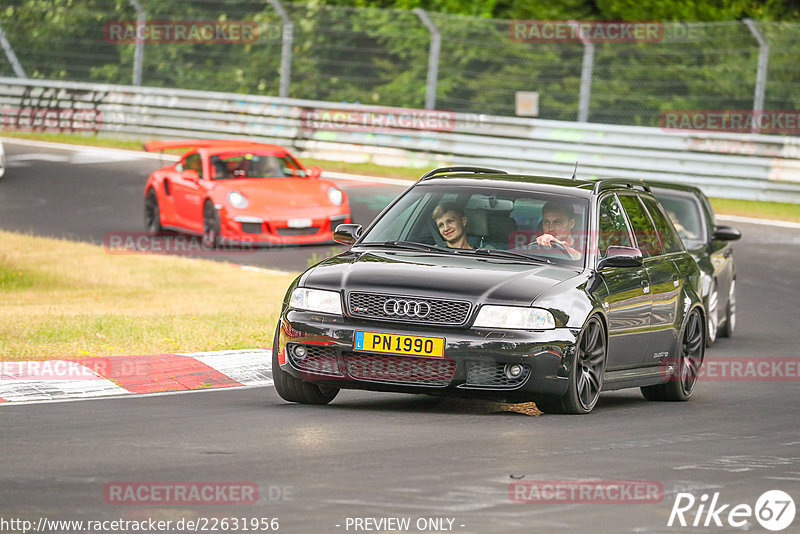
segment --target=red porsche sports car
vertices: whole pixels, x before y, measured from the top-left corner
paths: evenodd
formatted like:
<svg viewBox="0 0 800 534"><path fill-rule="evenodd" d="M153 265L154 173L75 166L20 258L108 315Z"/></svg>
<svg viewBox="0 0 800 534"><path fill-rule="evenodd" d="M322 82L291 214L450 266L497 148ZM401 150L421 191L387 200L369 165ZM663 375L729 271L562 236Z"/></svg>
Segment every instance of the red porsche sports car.
<svg viewBox="0 0 800 534"><path fill-rule="evenodd" d="M193 140L189 141L156 141L145 143L145 151L190 148L177 163L163 167L151 174L145 187L145 223L148 231L154 234L166 229L202 235L205 246L215 246L222 242L229 243L299 244L324 242L332 239L336 225L351 222L350 208L346 194L329 181L320 179L321 169L315 166L305 167L283 146L239 140Z"/></svg>

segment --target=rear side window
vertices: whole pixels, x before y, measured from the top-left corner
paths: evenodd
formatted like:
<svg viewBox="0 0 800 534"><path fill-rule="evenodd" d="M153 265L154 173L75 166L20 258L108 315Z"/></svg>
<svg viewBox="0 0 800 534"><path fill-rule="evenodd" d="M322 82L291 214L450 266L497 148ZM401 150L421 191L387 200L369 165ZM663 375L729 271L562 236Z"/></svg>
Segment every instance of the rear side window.
<svg viewBox="0 0 800 534"><path fill-rule="evenodd" d="M599 239L598 243L600 256L605 257L609 246L623 246L632 247L630 236L630 231L621 207L615 195L609 195L601 200L599 210Z"/></svg>
<svg viewBox="0 0 800 534"><path fill-rule="evenodd" d="M655 256L663 253L662 246L656 230L649 216L645 210L638 196L630 195L620 195L620 200L629 219L633 228L635 239L638 247L642 253L643 257Z"/></svg>
<svg viewBox="0 0 800 534"><path fill-rule="evenodd" d="M647 197L640 198L644 203L654 223L663 247L666 253L679 252L683 250L683 245L679 235L659 204L654 199Z"/></svg>

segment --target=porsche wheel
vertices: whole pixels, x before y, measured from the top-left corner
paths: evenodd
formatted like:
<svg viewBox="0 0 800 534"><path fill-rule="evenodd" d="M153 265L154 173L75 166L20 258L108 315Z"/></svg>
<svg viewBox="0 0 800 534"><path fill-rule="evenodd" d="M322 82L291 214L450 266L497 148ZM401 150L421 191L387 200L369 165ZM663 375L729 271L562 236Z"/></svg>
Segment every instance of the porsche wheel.
<svg viewBox="0 0 800 534"><path fill-rule="evenodd" d="M300 380L291 375L280 368L278 356L279 336L279 326L275 334L272 351L272 375L275 388L280 397L287 401L302 404L311 404L322 405L330 403L338 394L339 389L333 388L323 388L315 384Z"/></svg>
<svg viewBox="0 0 800 534"><path fill-rule="evenodd" d="M576 347L575 361L570 373L568 389L564 396L559 399L539 400L536 404L542 411L549 413L586 414L592 411L597 402L603 384L607 355L607 345L605 332L602 323L596 316L592 316L586 323L579 336Z"/></svg>
<svg viewBox="0 0 800 534"><path fill-rule="evenodd" d="M204 206L203 215L203 237L202 239L204 248L212 249L217 248L220 242L220 224L219 215L216 209L212 203L207 201Z"/></svg>
<svg viewBox="0 0 800 534"><path fill-rule="evenodd" d="M160 218L160 211L157 196L154 190L150 189L145 200L145 209L144 213L145 223L145 227L148 233L152 235L159 235L163 230Z"/></svg>
<svg viewBox="0 0 800 534"><path fill-rule="evenodd" d="M694 309L689 314L681 336L681 341L678 347L679 353L677 361L677 368L667 383L657 385L642 387L641 392L646 399L654 401L686 401L692 396L703 360L705 347L705 323L699 310Z"/></svg>

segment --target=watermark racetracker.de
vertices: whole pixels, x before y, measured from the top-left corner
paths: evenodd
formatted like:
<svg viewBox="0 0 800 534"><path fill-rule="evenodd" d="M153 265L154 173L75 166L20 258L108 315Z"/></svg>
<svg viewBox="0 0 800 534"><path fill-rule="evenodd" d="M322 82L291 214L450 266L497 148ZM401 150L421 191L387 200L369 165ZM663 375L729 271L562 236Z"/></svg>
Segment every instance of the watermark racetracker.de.
<svg viewBox="0 0 800 534"><path fill-rule="evenodd" d="M766 134L773 134L796 135L800 132L800 110L767 110L699 109L697 110L665 110L660 115L660 127L666 132L682 132L688 130L729 132L734 133L748 133L755 131Z"/></svg>
<svg viewBox="0 0 800 534"><path fill-rule="evenodd" d="M548 504L652 504L662 502L664 495L664 488L662 482L650 480L526 480L509 483L508 494L511 502L517 504L527 503Z"/></svg>
<svg viewBox="0 0 800 534"><path fill-rule="evenodd" d="M106 42L116 44L133 44L137 43L152 44L252 44L258 42L260 33L267 29L268 37L275 38L279 29L253 21L239 20L151 20L141 23L134 20L107 21L104 26L104 38Z"/></svg>
<svg viewBox="0 0 800 534"><path fill-rule="evenodd" d="M566 20L512 20L509 24L509 37L512 41L534 43L551 43L556 42L579 43L585 42L604 43L661 42L664 38L664 25L657 21L588 21Z"/></svg>
<svg viewBox="0 0 800 534"><path fill-rule="evenodd" d="M168 254L172 255L195 254L209 254L251 253L262 247L276 247L281 245L257 242L254 240L245 240L229 241L223 237L218 243L208 243L201 236L178 234L172 234L154 235L147 232L111 232L104 235L103 246L106 252L110 254Z"/></svg>

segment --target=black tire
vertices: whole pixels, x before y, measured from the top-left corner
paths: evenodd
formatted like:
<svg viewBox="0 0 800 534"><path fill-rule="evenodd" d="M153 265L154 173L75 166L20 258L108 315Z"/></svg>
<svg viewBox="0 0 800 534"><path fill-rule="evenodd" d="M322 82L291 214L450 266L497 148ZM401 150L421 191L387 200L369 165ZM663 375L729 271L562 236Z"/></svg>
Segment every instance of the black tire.
<svg viewBox="0 0 800 534"><path fill-rule="evenodd" d="M150 189L145 199L145 208L144 210L145 226L147 232L152 235L160 235L163 231L160 219L160 210L156 193L153 189Z"/></svg>
<svg viewBox="0 0 800 534"><path fill-rule="evenodd" d="M641 392L647 400L656 401L667 401L674 402L687 401L693 394L700 368L703 362L705 347L705 333L707 322L703 320L702 315L696 307L689 314L681 334L677 364L677 369L666 383L641 388Z"/></svg>
<svg viewBox="0 0 800 534"><path fill-rule="evenodd" d="M724 321L717 334L721 337L728 338L732 336L735 330L736 322L736 306L735 279L733 279L730 286L728 303L727 303Z"/></svg>
<svg viewBox="0 0 800 534"><path fill-rule="evenodd" d="M206 201L203 210L203 233L202 242L204 247L208 249L214 249L218 247L220 243L220 221L218 211L210 201Z"/></svg>
<svg viewBox="0 0 800 534"><path fill-rule="evenodd" d="M705 306L707 317L707 325L706 346L709 347L714 343L720 330L719 311L719 300L718 285L716 280L713 280Z"/></svg>
<svg viewBox="0 0 800 534"><path fill-rule="evenodd" d="M607 359L607 337L601 320L596 316L592 316L587 321L580 333L577 341L575 358L568 380L568 390L561 398L553 399L541 399L536 402L537 407L546 413L585 414L591 412L597 402L602 387Z"/></svg>
<svg viewBox="0 0 800 534"><path fill-rule="evenodd" d="M278 359L279 331L280 325L276 331L272 351L272 375L275 388L280 397L289 402L304 404L322 405L330 403L338 394L339 389L333 388L321 388L315 384L303 381L296 378L285 371L281 370Z"/></svg>

